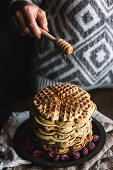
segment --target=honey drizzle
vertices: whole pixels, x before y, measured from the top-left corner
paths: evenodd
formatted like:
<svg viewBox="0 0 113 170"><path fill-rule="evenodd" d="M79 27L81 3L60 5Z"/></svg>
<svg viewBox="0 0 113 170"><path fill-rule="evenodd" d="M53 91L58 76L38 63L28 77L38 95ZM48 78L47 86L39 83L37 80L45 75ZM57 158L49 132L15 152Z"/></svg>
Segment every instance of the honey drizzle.
<svg viewBox="0 0 113 170"><path fill-rule="evenodd" d="M65 53L64 56L65 62L67 61L66 58L67 60L67 55ZM67 81L67 70L66 72L66 83Z"/></svg>

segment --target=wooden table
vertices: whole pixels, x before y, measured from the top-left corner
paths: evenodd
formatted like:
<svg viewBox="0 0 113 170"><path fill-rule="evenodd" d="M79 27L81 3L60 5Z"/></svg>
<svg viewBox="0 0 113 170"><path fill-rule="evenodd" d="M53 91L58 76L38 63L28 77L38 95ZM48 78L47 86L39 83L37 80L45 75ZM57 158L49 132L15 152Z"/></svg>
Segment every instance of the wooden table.
<svg viewBox="0 0 113 170"><path fill-rule="evenodd" d="M98 112L99 111L113 120L113 89L111 88L107 89L109 88L105 88L101 89L97 89L89 91L89 92L91 96L92 101L96 103L95 104L97 105Z"/></svg>
<svg viewBox="0 0 113 170"><path fill-rule="evenodd" d="M97 89L89 91L89 92L91 96L92 101L96 103L95 104L97 105L98 112L99 111L113 120L113 89L107 89L103 88L105 89ZM3 124L7 121L8 117L10 116L12 112L20 111L29 110L30 107L32 102L33 97L32 97L30 98L29 98L25 100L18 102L14 103L10 105L0 109L1 118L0 121L0 128L1 128ZM22 169L26 169L26 165L24 166L23 166L24 168ZM19 168L16 168L16 170L19 170ZM30 165L31 167L33 166L31 165Z"/></svg>

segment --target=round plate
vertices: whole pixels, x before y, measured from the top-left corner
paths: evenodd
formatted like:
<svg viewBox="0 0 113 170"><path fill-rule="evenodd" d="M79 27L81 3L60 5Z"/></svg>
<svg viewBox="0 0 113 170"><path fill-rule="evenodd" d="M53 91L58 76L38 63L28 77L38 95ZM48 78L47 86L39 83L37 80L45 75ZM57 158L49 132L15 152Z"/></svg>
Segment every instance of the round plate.
<svg viewBox="0 0 113 170"><path fill-rule="evenodd" d="M96 119L92 118L93 134L95 134L99 135L99 140L97 141L95 145L96 145L95 149L88 153L88 155L80 157L78 160L70 160L54 162L46 157L45 153L44 153L39 156L38 155L38 151L40 147L41 143L36 142L32 137L32 129L30 126L30 121L29 119L27 120L22 124L20 126L17 130L14 136L13 140L14 148L17 153L22 159L31 161L32 162L36 165L37 165L44 168L47 167L53 168L56 167L56 168L67 167L75 165L83 164L85 162L89 160L95 156L100 152L104 145L106 140L106 135L105 131L103 127Z"/></svg>

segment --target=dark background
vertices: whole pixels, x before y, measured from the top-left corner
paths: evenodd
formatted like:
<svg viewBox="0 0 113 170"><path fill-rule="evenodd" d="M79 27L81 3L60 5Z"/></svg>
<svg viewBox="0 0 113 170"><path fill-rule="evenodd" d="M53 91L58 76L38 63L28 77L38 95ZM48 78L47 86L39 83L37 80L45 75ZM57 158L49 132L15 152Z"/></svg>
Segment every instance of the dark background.
<svg viewBox="0 0 113 170"><path fill-rule="evenodd" d="M21 37L18 35L10 28L9 23L8 4L8 0L0 0L0 107L22 99L24 99L30 96L32 96L32 91L30 87L30 66L34 41L34 40L29 37Z"/></svg>

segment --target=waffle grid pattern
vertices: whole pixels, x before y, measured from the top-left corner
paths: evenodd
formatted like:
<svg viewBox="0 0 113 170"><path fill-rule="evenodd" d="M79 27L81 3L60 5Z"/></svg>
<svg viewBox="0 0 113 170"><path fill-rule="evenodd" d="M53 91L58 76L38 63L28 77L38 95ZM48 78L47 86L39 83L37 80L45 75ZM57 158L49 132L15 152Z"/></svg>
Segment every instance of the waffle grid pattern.
<svg viewBox="0 0 113 170"><path fill-rule="evenodd" d="M53 121L58 120L65 122L66 121L71 121L75 119L79 119L79 121L87 117L88 115L88 111L92 109L94 110L94 105L92 101L90 100L90 96L86 91L82 90L76 86L69 84L57 84L59 85L54 85L47 87L49 88L41 89L35 97L34 101L34 105L36 106L39 111L39 113L47 119L49 119Z"/></svg>
<svg viewBox="0 0 113 170"><path fill-rule="evenodd" d="M96 110L96 106L90 99L90 95L85 91L81 89L74 85L68 84L59 84L55 85L52 85L40 90L35 96L34 99L34 105L30 112L31 126L33 129L34 134L34 138L40 142L41 142L42 148L45 150L52 150L56 153L60 154L65 153L69 151L77 151L83 148L86 144L87 143L92 140L92 133L91 116L94 112Z"/></svg>

